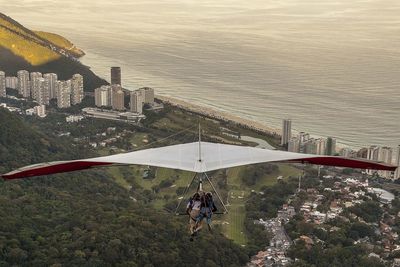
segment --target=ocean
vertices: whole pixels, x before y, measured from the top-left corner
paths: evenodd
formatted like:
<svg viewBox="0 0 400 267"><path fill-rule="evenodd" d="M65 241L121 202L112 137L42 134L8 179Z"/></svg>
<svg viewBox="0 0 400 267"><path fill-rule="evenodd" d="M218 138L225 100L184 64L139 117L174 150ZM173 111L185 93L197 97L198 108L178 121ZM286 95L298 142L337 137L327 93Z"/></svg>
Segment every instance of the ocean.
<svg viewBox="0 0 400 267"><path fill-rule="evenodd" d="M227 112L271 126L280 128L282 119L291 117L294 130L308 132L315 136L335 136L340 143L356 148L375 144L379 145L396 146L400 144L400 1L396 0L221 0L124 0L114 1L62 0L0 0L0 10L29 28L54 32L65 36L86 52L82 62L90 66L99 76L109 79L109 66L122 66L123 87L134 89L144 86L154 87L157 94L168 96Z"/></svg>

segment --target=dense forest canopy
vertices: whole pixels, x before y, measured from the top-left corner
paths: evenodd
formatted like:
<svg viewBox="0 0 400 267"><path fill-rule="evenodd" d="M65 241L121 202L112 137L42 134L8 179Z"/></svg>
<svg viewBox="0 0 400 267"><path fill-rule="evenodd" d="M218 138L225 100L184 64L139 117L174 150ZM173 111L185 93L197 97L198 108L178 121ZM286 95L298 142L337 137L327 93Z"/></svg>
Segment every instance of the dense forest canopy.
<svg viewBox="0 0 400 267"><path fill-rule="evenodd" d="M224 237L218 230L212 234L204 232L195 242L190 242L187 232L186 217L176 217L165 212L157 211L142 203L131 199L128 191L117 184L100 170L73 173L0 183L0 266L18 265L23 266L153 266L242 266L249 260L245 250ZM0 108L0 164L2 173L23 165L46 160L60 159L68 154L68 158L81 157L83 153L91 153L78 146L72 146L58 138L43 133L20 117Z"/></svg>

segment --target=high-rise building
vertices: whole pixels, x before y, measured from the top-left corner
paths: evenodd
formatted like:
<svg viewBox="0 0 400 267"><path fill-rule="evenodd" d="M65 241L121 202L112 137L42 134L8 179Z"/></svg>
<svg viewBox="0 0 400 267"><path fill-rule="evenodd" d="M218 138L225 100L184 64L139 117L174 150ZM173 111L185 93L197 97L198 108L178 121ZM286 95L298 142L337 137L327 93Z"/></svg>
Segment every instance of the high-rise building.
<svg viewBox="0 0 400 267"><path fill-rule="evenodd" d="M297 137L293 137L289 140L288 147L288 151L290 152L294 152L299 153L300 151L300 139Z"/></svg>
<svg viewBox="0 0 400 267"><path fill-rule="evenodd" d="M125 110L124 101L124 97L125 95L123 91L121 90L117 90L119 91L113 92L113 103L112 108L116 110Z"/></svg>
<svg viewBox="0 0 400 267"><path fill-rule="evenodd" d="M121 82L121 68L119 67L111 67L111 85L113 85L117 84L122 85Z"/></svg>
<svg viewBox="0 0 400 267"><path fill-rule="evenodd" d="M154 89L149 87L145 87L140 89L144 90L145 98L145 99L144 103L146 104L150 104L150 105L154 104Z"/></svg>
<svg viewBox="0 0 400 267"><path fill-rule="evenodd" d="M40 92L39 92L41 84L42 83L38 80L42 78L42 74L39 72L31 72L30 75L30 82L31 92L31 96L33 99L38 101L39 96Z"/></svg>
<svg viewBox="0 0 400 267"><path fill-rule="evenodd" d="M379 148L378 157L378 161L384 162L388 164L392 164L392 159L393 149L389 147L381 147ZM393 172L389 171L378 171L378 174L382 177L389 179L391 179L393 174Z"/></svg>
<svg viewBox="0 0 400 267"><path fill-rule="evenodd" d="M343 157L349 158L353 158L354 157L354 153L356 153L350 148L347 147L340 150L340 155Z"/></svg>
<svg viewBox="0 0 400 267"><path fill-rule="evenodd" d="M6 88L15 89L19 88L18 87L18 78L16 77L6 77Z"/></svg>
<svg viewBox="0 0 400 267"><path fill-rule="evenodd" d="M143 106L145 99L145 95L143 90L137 90L130 93L130 108L131 112L133 112L141 114L143 111Z"/></svg>
<svg viewBox="0 0 400 267"><path fill-rule="evenodd" d="M370 160L374 161L378 161L379 157L379 149L381 149L377 146L371 146L368 148L367 155L367 159ZM370 175L372 175L378 171L372 170L366 170L366 172Z"/></svg>
<svg viewBox="0 0 400 267"><path fill-rule="evenodd" d="M118 91L122 90L122 87L118 84L113 84L112 86L111 84L110 91L110 100L111 106L114 106L114 102L115 96L116 96Z"/></svg>
<svg viewBox="0 0 400 267"><path fill-rule="evenodd" d="M53 73L47 73L43 75L43 76L45 80L45 89L48 93L49 97L49 99L56 99L57 97L57 83L58 79L57 74Z"/></svg>
<svg viewBox="0 0 400 267"><path fill-rule="evenodd" d="M83 76L79 74L74 74L71 80L71 104L74 105L81 103L83 98L84 93L83 92Z"/></svg>
<svg viewBox="0 0 400 267"><path fill-rule="evenodd" d="M316 154L321 155L325 155L326 153L326 140L322 138L320 138L316 140L317 146L316 151L317 149Z"/></svg>
<svg viewBox="0 0 400 267"><path fill-rule="evenodd" d="M400 146L396 148L387 147L371 146L370 146L367 151L367 159L369 160L378 161L393 165L398 166L400 165ZM387 171L383 171L367 170L366 172L371 175L375 174L376 173L380 176L389 179L396 179L400 178L400 172L399 167L395 172Z"/></svg>
<svg viewBox="0 0 400 267"><path fill-rule="evenodd" d="M393 178L395 179L399 179L400 177L400 144L394 151L392 160L392 164L399 167L397 169L394 173Z"/></svg>
<svg viewBox="0 0 400 267"><path fill-rule="evenodd" d="M281 141L281 145L287 145L292 136L291 129L291 120L289 119L284 119L283 122L282 132Z"/></svg>
<svg viewBox="0 0 400 267"><path fill-rule="evenodd" d="M71 96L70 98L71 92L71 81L69 80L67 81L57 81L57 104L58 108L67 108L71 106Z"/></svg>
<svg viewBox="0 0 400 267"><path fill-rule="evenodd" d="M331 137L328 137L326 141L326 155L335 155L336 153L336 139Z"/></svg>
<svg viewBox="0 0 400 267"><path fill-rule="evenodd" d="M307 140L304 145L304 153L311 154L317 154L317 140L313 139L315 138L310 138L312 139Z"/></svg>
<svg viewBox="0 0 400 267"><path fill-rule="evenodd" d="M370 160L374 161L378 161L379 153L379 147L377 146L370 146L368 149L367 155L367 159Z"/></svg>
<svg viewBox="0 0 400 267"><path fill-rule="evenodd" d="M4 72L2 71L0 71L0 97L6 97L6 77Z"/></svg>
<svg viewBox="0 0 400 267"><path fill-rule="evenodd" d="M29 72L25 70L21 70L17 72L18 82L18 87L17 85L18 93L21 95L26 98L29 98L31 95L29 77Z"/></svg>
<svg viewBox="0 0 400 267"><path fill-rule="evenodd" d="M299 138L301 143L303 143L309 140L310 138L310 134L308 133L302 132L301 131L298 135Z"/></svg>
<svg viewBox="0 0 400 267"><path fill-rule="evenodd" d="M111 91L109 86L102 86L99 88L95 89L95 105L98 107L106 107L111 105L110 101L111 97L109 96Z"/></svg>
<svg viewBox="0 0 400 267"><path fill-rule="evenodd" d="M36 95L36 96L35 100L37 101L39 105L48 105L49 103L49 93L48 89L45 85L45 79L43 78L35 78L34 82L33 83L32 91L34 91Z"/></svg>

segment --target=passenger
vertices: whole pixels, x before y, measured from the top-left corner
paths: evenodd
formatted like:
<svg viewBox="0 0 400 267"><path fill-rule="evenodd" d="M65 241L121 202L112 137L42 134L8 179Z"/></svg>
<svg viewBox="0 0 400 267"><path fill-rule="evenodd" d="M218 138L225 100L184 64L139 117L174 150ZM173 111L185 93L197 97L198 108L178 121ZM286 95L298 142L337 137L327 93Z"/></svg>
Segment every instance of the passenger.
<svg viewBox="0 0 400 267"><path fill-rule="evenodd" d="M213 193L209 192L207 193L202 195L201 198L201 206L200 213L197 218L196 221L196 227L195 232L197 232L202 229L202 225L201 224L203 219L206 218L207 225L209 230L211 231L211 220L213 212L217 212L217 209L213 200L212 194Z"/></svg>
<svg viewBox="0 0 400 267"><path fill-rule="evenodd" d="M196 227L197 228L198 227L196 218L199 216L201 207L200 194L196 192L193 196L189 201L187 205L186 213L189 215L189 229L192 236L194 235ZM193 241L192 237L191 240L192 241Z"/></svg>

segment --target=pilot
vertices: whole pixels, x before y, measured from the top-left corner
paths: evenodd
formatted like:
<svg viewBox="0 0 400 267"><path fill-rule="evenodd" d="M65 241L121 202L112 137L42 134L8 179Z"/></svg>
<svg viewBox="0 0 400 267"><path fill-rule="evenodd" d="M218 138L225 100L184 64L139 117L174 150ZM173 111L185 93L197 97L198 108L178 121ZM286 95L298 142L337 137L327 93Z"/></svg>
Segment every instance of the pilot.
<svg viewBox="0 0 400 267"><path fill-rule="evenodd" d="M199 193L197 191L190 199L187 205L186 213L189 215L189 228L191 235L192 236L196 235L195 234L195 230L198 226L197 225L197 220L196 220L200 213L201 205L201 198ZM193 241L193 240L191 237L191 241Z"/></svg>

